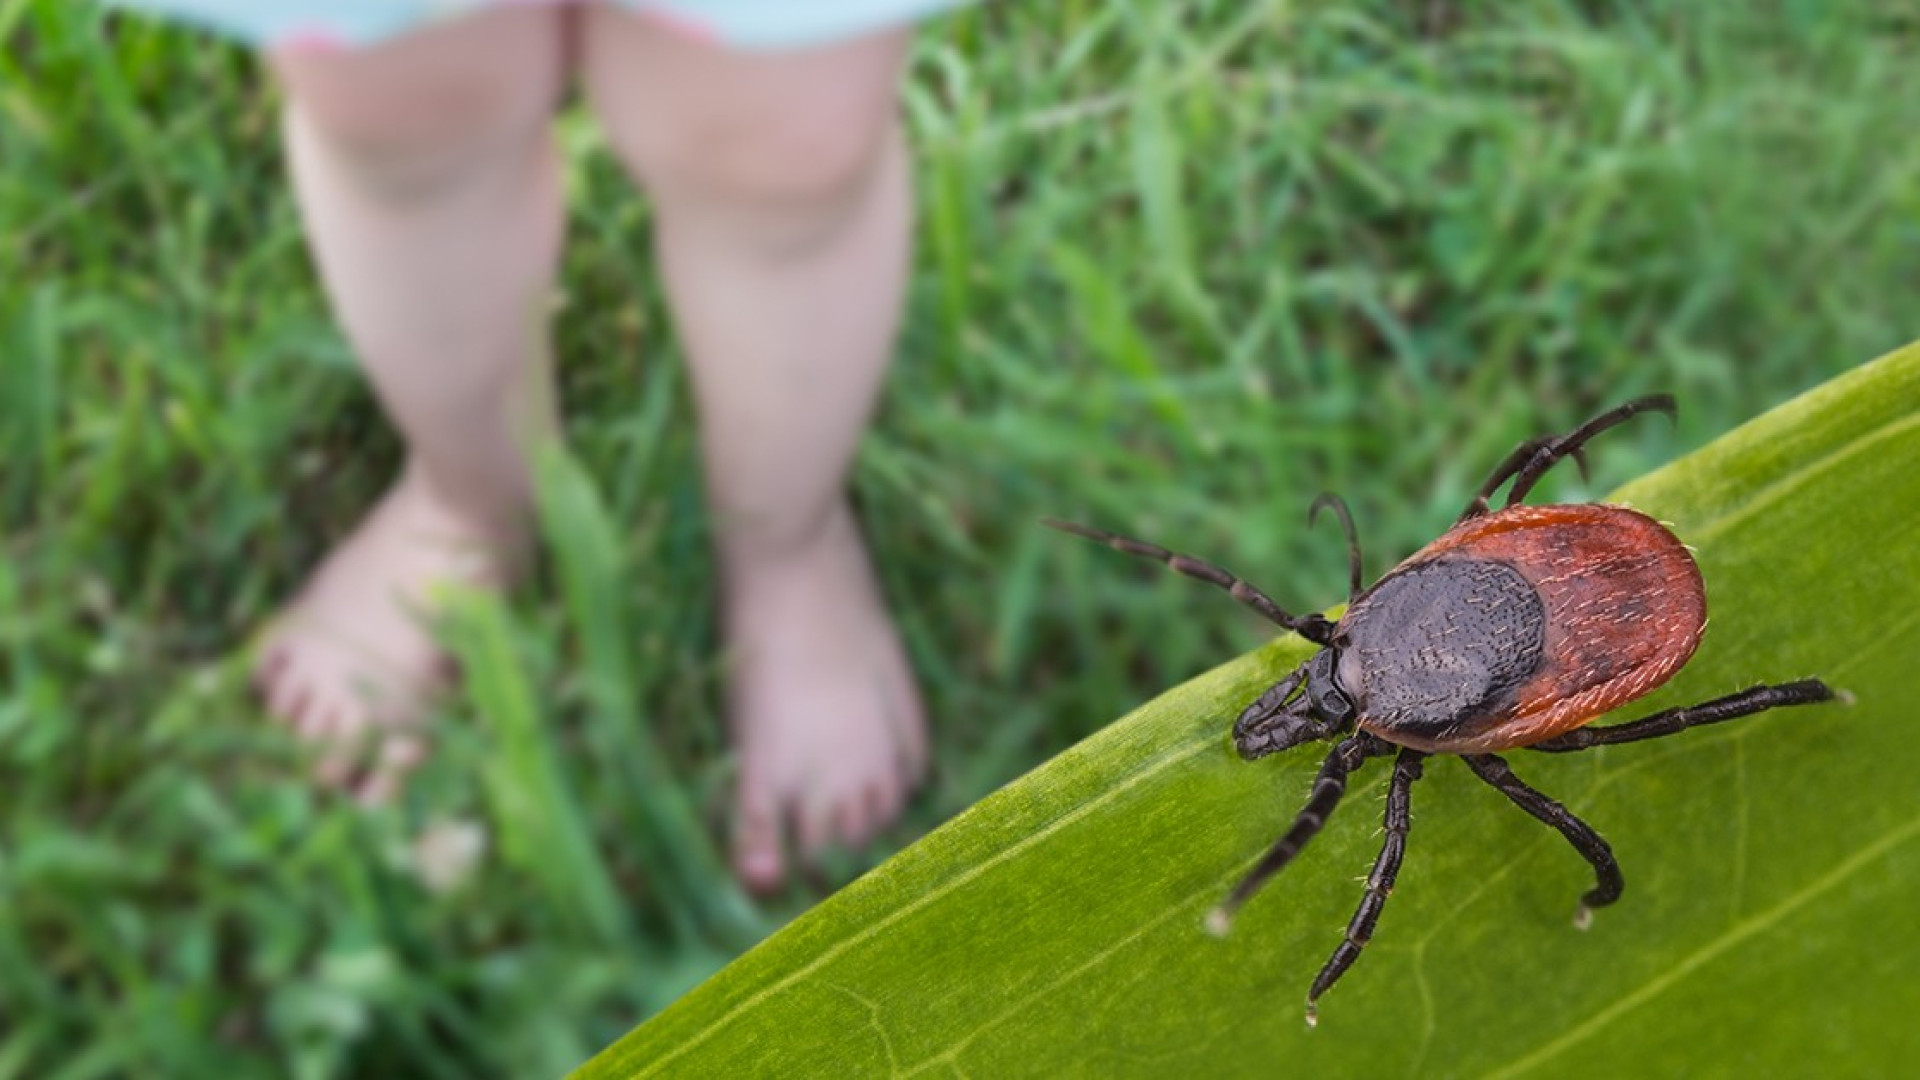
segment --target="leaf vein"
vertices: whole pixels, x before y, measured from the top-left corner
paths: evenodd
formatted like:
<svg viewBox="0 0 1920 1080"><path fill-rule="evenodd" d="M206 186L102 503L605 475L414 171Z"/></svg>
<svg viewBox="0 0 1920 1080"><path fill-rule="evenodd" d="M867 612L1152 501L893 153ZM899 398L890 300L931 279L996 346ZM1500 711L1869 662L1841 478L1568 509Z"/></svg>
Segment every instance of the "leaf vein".
<svg viewBox="0 0 1920 1080"><path fill-rule="evenodd" d="M1082 963L1062 973L1059 977L1011 1002L941 1053L914 1067L907 1075L913 1075L936 1063L947 1063L958 1067L959 1056L980 1035L1062 986L1067 984L1153 931L1176 915L1191 912L1201 906L1203 901L1215 900L1215 892L1208 890L1170 907L1160 915L1137 925L1132 932L1096 952ZM1195 918L1196 931L1201 923Z"/></svg>
<svg viewBox="0 0 1920 1080"><path fill-rule="evenodd" d="M1850 459L1887 441L1909 433L1920 426L1920 413L1915 413L1895 423L1886 425L1851 441L1800 467L1781 476L1757 491L1753 498L1736 508L1690 529L1691 539L1697 542L1704 538L1715 537L1772 507L1797 490L1813 482L1825 473L1839 468Z"/></svg>
<svg viewBox="0 0 1920 1080"><path fill-rule="evenodd" d="M1915 817L1877 839L1766 911L1738 923L1673 966L1607 1006L1590 1013L1584 1021L1526 1055L1487 1074L1491 1077L1510 1077L1534 1069L1602 1030L1623 1014L1648 1001L1729 950L1777 924L1903 844L1920 836L1920 817Z"/></svg>

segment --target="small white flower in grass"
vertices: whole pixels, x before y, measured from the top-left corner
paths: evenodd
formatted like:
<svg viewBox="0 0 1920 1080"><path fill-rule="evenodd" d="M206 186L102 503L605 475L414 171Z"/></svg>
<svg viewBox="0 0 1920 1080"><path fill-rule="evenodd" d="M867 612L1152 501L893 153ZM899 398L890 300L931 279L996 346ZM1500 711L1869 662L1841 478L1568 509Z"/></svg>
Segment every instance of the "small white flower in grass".
<svg viewBox="0 0 1920 1080"><path fill-rule="evenodd" d="M464 819L441 819L430 823L416 836L411 847L409 865L414 875L431 893L442 894L452 891L467 880L486 853L489 840L486 827L475 821Z"/></svg>

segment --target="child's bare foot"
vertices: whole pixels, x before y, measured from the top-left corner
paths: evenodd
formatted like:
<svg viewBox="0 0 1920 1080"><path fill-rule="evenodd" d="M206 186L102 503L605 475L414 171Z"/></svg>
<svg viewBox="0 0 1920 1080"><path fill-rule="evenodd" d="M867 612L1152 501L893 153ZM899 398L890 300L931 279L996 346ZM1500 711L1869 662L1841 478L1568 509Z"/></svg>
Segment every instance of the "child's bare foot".
<svg viewBox="0 0 1920 1080"><path fill-rule="evenodd" d="M346 540L336 547L270 629L254 677L270 712L318 748L315 777L326 786L347 790L365 804L391 798L406 773L423 759L427 746L416 725L436 695L452 681L452 665L427 626L434 591L442 586L502 587L524 539L521 526L494 524L455 512L410 468Z"/></svg>
<svg viewBox="0 0 1920 1080"><path fill-rule="evenodd" d="M856 522L844 505L809 548L762 561L726 556L726 622L732 657L728 706L740 763L734 848L734 869L747 886L763 891L780 885L787 871L782 836L793 835L803 861L832 844L858 849L894 819L925 768L927 739L923 710L901 641L883 605Z"/></svg>

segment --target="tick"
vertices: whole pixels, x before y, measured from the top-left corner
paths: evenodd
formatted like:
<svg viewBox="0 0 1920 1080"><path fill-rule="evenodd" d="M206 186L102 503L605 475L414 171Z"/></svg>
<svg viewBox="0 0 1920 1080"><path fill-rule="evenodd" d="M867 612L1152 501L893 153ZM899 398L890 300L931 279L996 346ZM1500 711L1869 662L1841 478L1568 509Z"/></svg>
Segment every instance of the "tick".
<svg viewBox="0 0 1920 1080"><path fill-rule="evenodd" d="M1586 929L1593 910L1618 901L1625 883L1608 841L1563 805L1521 781L1498 752L1521 748L1556 753L1662 737L1778 707L1827 701L1835 694L1817 678L1767 685L1613 726L1587 727L1588 722L1666 683L1695 653L1707 616L1698 564L1668 528L1636 510L1604 504L1523 505L1524 498L1550 467L1580 453L1590 438L1644 411L1675 412L1670 395L1630 400L1564 435L1524 441L1495 469L1451 528L1363 591L1361 553L1349 510L1336 495L1321 495L1309 509L1309 525L1323 508L1335 512L1349 546L1349 607L1336 622L1322 614L1290 615L1263 592L1219 566L1117 534L1052 519L1045 523L1218 586L1269 620L1322 648L1244 709L1233 727L1233 745L1248 761L1314 740L1336 740L1292 826L1207 917L1208 930L1224 935L1235 911L1296 856L1320 830L1345 793L1348 777L1369 758L1394 756L1384 816L1385 840L1343 939L1313 981L1306 999L1306 1022L1316 1023L1318 999L1352 966L1371 937L1399 872L1409 832L1410 792L1430 755L1457 754L1473 774L1566 839L1595 872L1597 884L1580 898L1574 924ZM1489 500L1510 480L1504 507L1494 511Z"/></svg>

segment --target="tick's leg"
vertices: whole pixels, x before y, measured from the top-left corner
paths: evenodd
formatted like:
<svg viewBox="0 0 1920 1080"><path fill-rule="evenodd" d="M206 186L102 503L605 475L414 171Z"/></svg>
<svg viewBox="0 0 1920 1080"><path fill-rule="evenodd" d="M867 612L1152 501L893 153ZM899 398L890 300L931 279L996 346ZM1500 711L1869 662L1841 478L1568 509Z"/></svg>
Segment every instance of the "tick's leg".
<svg viewBox="0 0 1920 1080"><path fill-rule="evenodd" d="M1511 478L1537 453L1550 446L1555 440L1550 435L1524 440L1497 466L1480 488L1473 499L1456 520L1456 524L1487 513L1494 491ZM1579 466L1584 477L1586 473L1584 454L1576 448L1570 454Z"/></svg>
<svg viewBox="0 0 1920 1080"><path fill-rule="evenodd" d="M1676 415L1676 405L1671 395L1660 394L1634 399L1591 419L1572 432L1539 446L1516 473L1506 501L1507 507L1519 504L1542 475L1556 463L1568 456L1577 455L1584 444L1596 435L1638 414L1649 411L1661 411L1671 417Z"/></svg>
<svg viewBox="0 0 1920 1080"><path fill-rule="evenodd" d="M1332 625L1321 615L1293 616L1280 607L1263 592L1223 568L1193 557L1172 552L1155 545L1102 530L1056 519L1044 518L1042 524L1103 544L1121 552L1161 562L1179 573L1217 586L1227 591L1236 599L1278 625L1319 644L1326 644L1331 635Z"/></svg>
<svg viewBox="0 0 1920 1080"><path fill-rule="evenodd" d="M1575 917L1575 925L1584 930L1591 922L1591 909L1608 905L1618 900L1624 886L1624 880L1610 846L1597 832L1555 800L1523 783L1502 758L1491 754L1461 756L1469 768L1481 779L1498 790L1526 812L1560 832L1594 869L1597 881L1595 888L1583 895Z"/></svg>
<svg viewBox="0 0 1920 1080"><path fill-rule="evenodd" d="M1660 411L1672 416L1676 410L1671 395L1653 395L1630 401L1590 420L1574 431L1559 437L1546 436L1527 440L1515 448L1490 475L1457 520L1464 521L1487 512L1494 492L1510 478L1515 480L1505 505L1517 505L1547 470L1568 456L1574 458L1585 476L1586 468L1582 448L1586 442L1599 433L1645 411Z"/></svg>
<svg viewBox="0 0 1920 1080"><path fill-rule="evenodd" d="M1342 528L1347 542L1350 580L1349 601L1357 599L1362 589L1363 562L1357 535L1349 508L1341 497L1332 493L1323 493L1312 503L1308 516L1308 523L1311 528L1321 508L1331 509L1336 515Z"/></svg>
<svg viewBox="0 0 1920 1080"><path fill-rule="evenodd" d="M1319 831L1344 794L1347 777L1365 758L1387 752L1387 744L1366 735L1356 735L1342 741L1330 752L1313 784L1309 798L1288 831L1207 917L1207 929L1217 937L1226 934L1236 910L1270 878L1284 868Z"/></svg>
<svg viewBox="0 0 1920 1080"><path fill-rule="evenodd" d="M1317 1024L1317 1001L1351 966L1371 937L1387 898L1391 893L1405 853L1406 838L1410 827L1410 788L1422 776L1423 752L1402 748L1396 761L1387 796L1384 824L1385 841L1368 878L1363 899L1349 923L1344 939L1313 981L1306 1003L1306 1018L1309 1025Z"/></svg>
<svg viewBox="0 0 1920 1080"><path fill-rule="evenodd" d="M1242 759L1251 760L1309 741L1327 738L1333 734L1328 725L1311 723L1285 710L1285 702L1295 693L1305 676L1305 664L1266 691L1237 718L1233 731L1233 742Z"/></svg>
<svg viewBox="0 0 1920 1080"><path fill-rule="evenodd" d="M1691 727L1723 722L1778 707L1816 703L1834 699L1835 693L1820 680L1810 679L1785 684L1761 685L1724 697L1699 704L1667 710L1630 723L1606 727L1583 727L1531 745L1529 749L1551 752L1572 752L1594 746L1637 741L1671 735Z"/></svg>

